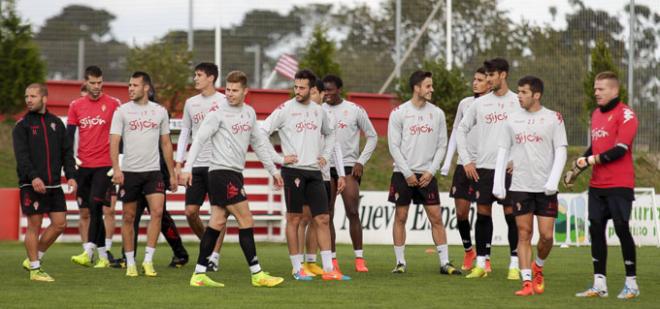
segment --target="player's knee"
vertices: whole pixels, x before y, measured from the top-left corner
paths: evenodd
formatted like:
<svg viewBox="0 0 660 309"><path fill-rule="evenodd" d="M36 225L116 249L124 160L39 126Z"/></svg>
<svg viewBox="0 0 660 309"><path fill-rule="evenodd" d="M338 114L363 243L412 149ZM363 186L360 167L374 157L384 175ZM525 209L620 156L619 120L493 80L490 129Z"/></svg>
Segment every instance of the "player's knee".
<svg viewBox="0 0 660 309"><path fill-rule="evenodd" d="M314 217L314 219L315 224L320 227L327 226L329 225L330 219L329 215L327 214L320 214Z"/></svg>
<svg viewBox="0 0 660 309"><path fill-rule="evenodd" d="M457 220L468 220L469 211L469 207L468 209L461 209L457 208L456 214Z"/></svg>
<svg viewBox="0 0 660 309"><path fill-rule="evenodd" d="M131 225L133 224L135 219L135 215L134 213L124 212L122 216L123 222L126 225Z"/></svg>
<svg viewBox="0 0 660 309"><path fill-rule="evenodd" d="M185 210L185 215L188 220L193 219L195 219L199 217L199 208L195 207L186 207Z"/></svg>
<svg viewBox="0 0 660 309"><path fill-rule="evenodd" d="M358 207L347 207L346 212L346 216L347 216L349 220L354 220L358 219L359 221L359 214Z"/></svg>
<svg viewBox="0 0 660 309"><path fill-rule="evenodd" d="M554 242L554 238L553 233L541 233L539 239L539 241L544 243L548 245L552 244Z"/></svg>
<svg viewBox="0 0 660 309"><path fill-rule="evenodd" d="M114 208L110 207L103 207L103 214L106 216L113 216L115 215L115 211Z"/></svg>
<svg viewBox="0 0 660 309"><path fill-rule="evenodd" d="M406 213L397 213L395 217L395 222L399 224L405 224L407 221L408 214Z"/></svg>
<svg viewBox="0 0 660 309"><path fill-rule="evenodd" d="M66 220L62 220L60 221L55 221L51 222L51 224L58 233L59 233L63 232L66 228L67 224L66 225Z"/></svg>
<svg viewBox="0 0 660 309"><path fill-rule="evenodd" d="M80 208L80 213L79 213L81 221L82 220L89 220L90 214L89 209L87 208Z"/></svg>

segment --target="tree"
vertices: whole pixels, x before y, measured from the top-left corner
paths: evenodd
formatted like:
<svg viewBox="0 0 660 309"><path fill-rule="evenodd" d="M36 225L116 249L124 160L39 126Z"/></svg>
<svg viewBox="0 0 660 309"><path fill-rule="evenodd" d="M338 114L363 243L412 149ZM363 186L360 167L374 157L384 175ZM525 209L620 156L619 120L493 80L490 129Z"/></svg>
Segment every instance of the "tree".
<svg viewBox="0 0 660 309"><path fill-rule="evenodd" d="M45 78L45 63L40 59L39 50L32 40L32 36L31 25L23 21L16 13L13 1L4 1L5 6L0 13L0 114L13 113L18 111L24 108L24 90L29 84L37 82L44 82Z"/></svg>
<svg viewBox="0 0 660 309"><path fill-rule="evenodd" d="M302 69L309 69L315 73L320 79L329 74L341 75L340 65L335 60L336 47L334 42L330 41L325 34L327 30L318 24L314 29L310 43L304 53L299 63L299 67Z"/></svg>
<svg viewBox="0 0 660 309"><path fill-rule="evenodd" d="M594 93L594 86L595 76L600 73L606 71L611 71L615 73L622 79L623 78L618 68L614 63L608 47L603 40L599 40L591 52L591 69L585 76L583 83L585 98L583 106L586 117L582 119L588 120L591 113L597 106L597 105ZM624 102L628 102L627 97L627 91L624 83L620 83L619 98Z"/></svg>
<svg viewBox="0 0 660 309"><path fill-rule="evenodd" d="M443 110L445 114L448 128L452 128L458 104L461 100L471 93L466 83L462 73L459 69L455 68L447 71L445 61L440 59L435 61L425 60L422 65L421 69L432 73L433 86L434 90L432 98L432 102ZM412 71L407 74L402 74L402 78L399 81L399 88L397 95L401 102L409 100L412 96L412 90L408 83L408 78Z"/></svg>
<svg viewBox="0 0 660 309"><path fill-rule="evenodd" d="M144 47L137 47L130 50L128 58L128 69L132 71L145 71L150 75L156 91L158 101L171 112L175 112L180 110L179 105L182 105L185 100L192 73L189 65L192 59L190 52L187 51L187 46L182 44L177 44L165 41L159 41Z"/></svg>

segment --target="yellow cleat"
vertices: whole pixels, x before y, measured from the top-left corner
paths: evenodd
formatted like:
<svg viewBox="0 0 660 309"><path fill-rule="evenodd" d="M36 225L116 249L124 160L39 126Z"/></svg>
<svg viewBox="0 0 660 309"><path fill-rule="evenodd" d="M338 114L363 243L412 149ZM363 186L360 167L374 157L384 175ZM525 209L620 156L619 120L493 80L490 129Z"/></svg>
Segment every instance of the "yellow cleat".
<svg viewBox="0 0 660 309"><path fill-rule="evenodd" d="M519 280L521 279L520 274L520 270L517 268L510 268L508 271L507 279L510 280Z"/></svg>
<svg viewBox="0 0 660 309"><path fill-rule="evenodd" d="M193 274L193 275L190 280L190 286L197 287L224 287L224 284L215 281L210 278L204 273L199 273L201 274Z"/></svg>
<svg viewBox="0 0 660 309"><path fill-rule="evenodd" d="M94 266L93 268L108 268L110 267L110 263L108 259L106 259L100 258Z"/></svg>
<svg viewBox="0 0 660 309"><path fill-rule="evenodd" d="M152 262L146 263L145 261L142 265L143 270L146 276L151 277L155 277L157 276L157 272L155 270Z"/></svg>
<svg viewBox="0 0 660 309"><path fill-rule="evenodd" d="M138 273L136 265L127 265L126 270L126 276L131 277L138 277L139 274Z"/></svg>
<svg viewBox="0 0 660 309"><path fill-rule="evenodd" d="M474 267L466 277L466 278L470 279L475 278L482 278L487 277L488 274L487 273L484 268L482 268L478 266L477 266L475 267Z"/></svg>
<svg viewBox="0 0 660 309"><path fill-rule="evenodd" d="M324 270L320 267L314 262L306 262L304 263L303 264L303 269L309 276L313 277L317 275L322 275Z"/></svg>
<svg viewBox="0 0 660 309"><path fill-rule="evenodd" d="M271 276L267 273L262 271L258 272L260 273L252 274L251 278L251 282L253 286L258 287L273 287L278 285L284 281L284 279L280 277L277 277Z"/></svg>
<svg viewBox="0 0 660 309"><path fill-rule="evenodd" d="M28 258L27 258L22 262L22 266L26 271L30 271L30 262Z"/></svg>
<svg viewBox="0 0 660 309"><path fill-rule="evenodd" d="M34 281L47 282L54 282L55 280L49 275L45 272L39 268L40 269L36 269L30 270L30 280Z"/></svg>
<svg viewBox="0 0 660 309"><path fill-rule="evenodd" d="M87 267L91 267L92 266L92 262L90 256L85 252L82 253L71 257L71 261L76 264Z"/></svg>

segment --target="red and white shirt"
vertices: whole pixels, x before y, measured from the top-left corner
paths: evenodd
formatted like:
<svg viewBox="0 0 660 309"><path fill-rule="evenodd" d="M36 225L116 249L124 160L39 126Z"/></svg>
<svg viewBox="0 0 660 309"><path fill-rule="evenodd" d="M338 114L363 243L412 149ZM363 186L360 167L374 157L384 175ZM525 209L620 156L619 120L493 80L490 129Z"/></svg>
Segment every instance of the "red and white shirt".
<svg viewBox="0 0 660 309"><path fill-rule="evenodd" d="M606 112L597 109L592 113L591 126L591 146L593 155L600 154L614 147L618 144L622 144L626 145L628 149L623 157L617 160L607 163L594 165L590 186L596 188L613 188L617 187L634 188L634 169L632 155L632 146L637 132L638 124L638 119L632 109L620 101L613 109Z"/></svg>
<svg viewBox="0 0 660 309"><path fill-rule="evenodd" d="M79 135L78 150L78 157L82 162L81 167L90 168L112 166L109 150L109 141L110 129L114 112L121 104L118 99L103 93L97 100L92 100L88 95L77 99L72 102L69 107L67 119L67 124L77 126Z"/></svg>

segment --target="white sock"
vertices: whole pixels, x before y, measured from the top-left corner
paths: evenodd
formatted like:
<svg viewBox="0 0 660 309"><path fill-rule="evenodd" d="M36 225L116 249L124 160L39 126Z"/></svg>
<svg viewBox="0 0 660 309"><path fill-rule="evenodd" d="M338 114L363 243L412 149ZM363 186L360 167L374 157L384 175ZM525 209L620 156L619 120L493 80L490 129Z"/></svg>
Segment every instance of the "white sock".
<svg viewBox="0 0 660 309"><path fill-rule="evenodd" d="M98 247L97 250L98 255L100 259L108 259L108 257L106 247Z"/></svg>
<svg viewBox="0 0 660 309"><path fill-rule="evenodd" d="M331 254L332 259L336 259L337 257L336 252L332 252L332 256Z"/></svg>
<svg viewBox="0 0 660 309"><path fill-rule="evenodd" d="M106 238L105 241L105 245L106 251L110 251L111 250L113 241L112 238Z"/></svg>
<svg viewBox="0 0 660 309"><path fill-rule="evenodd" d="M220 257L220 254L217 252L213 252L209 258L209 260L213 262L217 265L219 261Z"/></svg>
<svg viewBox="0 0 660 309"><path fill-rule="evenodd" d="M329 272L333 271L332 257L332 253L329 249L324 251L320 251L320 253L322 260L323 271L325 272Z"/></svg>
<svg viewBox="0 0 660 309"><path fill-rule="evenodd" d="M249 266L249 268L252 274L255 274L261 272L261 268L259 263L255 264L257 265L253 265Z"/></svg>
<svg viewBox="0 0 660 309"><path fill-rule="evenodd" d="M36 261L30 261L30 269L36 269L40 268L40 261L38 260Z"/></svg>
<svg viewBox="0 0 660 309"><path fill-rule="evenodd" d="M93 251L95 246L94 243L88 242L89 243L85 243L84 246L83 245L85 251L90 259L93 257Z"/></svg>
<svg viewBox="0 0 660 309"><path fill-rule="evenodd" d="M41 260L45 254L45 252L39 251L38 252L38 260Z"/></svg>
<svg viewBox="0 0 660 309"><path fill-rule="evenodd" d="M135 252L133 251L129 251L131 252L125 252L126 260L127 267L128 266L133 266L136 264L135 259Z"/></svg>
<svg viewBox="0 0 660 309"><path fill-rule="evenodd" d="M357 258L363 258L363 250L359 249L361 250L354 250L355 256Z"/></svg>
<svg viewBox="0 0 660 309"><path fill-rule="evenodd" d="M519 258L516 256L511 256L510 258L510 262L509 269L518 269L519 267Z"/></svg>
<svg viewBox="0 0 660 309"><path fill-rule="evenodd" d="M486 265L486 256L477 256L477 267L479 267L483 269L485 269Z"/></svg>
<svg viewBox="0 0 660 309"><path fill-rule="evenodd" d="M626 276L625 283L627 287L638 290L639 289L636 280L636 276Z"/></svg>
<svg viewBox="0 0 660 309"><path fill-rule="evenodd" d="M532 270L530 269L522 269L521 271L522 281L531 281L532 279Z"/></svg>
<svg viewBox="0 0 660 309"><path fill-rule="evenodd" d="M535 264L536 262L537 266L542 267L544 266L544 260L539 258L538 255L535 260Z"/></svg>
<svg viewBox="0 0 660 309"><path fill-rule="evenodd" d="M442 244L444 245L440 245L436 246L437 251L439 256L440 261L440 265L443 266L449 263L448 250L448 245L446 244Z"/></svg>
<svg viewBox="0 0 660 309"><path fill-rule="evenodd" d="M402 264L406 265L405 255L404 250L405 252L405 245L401 246L394 246L395 255L397 262L397 264Z"/></svg>
<svg viewBox="0 0 660 309"><path fill-rule="evenodd" d="M602 290L607 290L606 276L601 274L595 274L594 277L594 283L593 287Z"/></svg>
<svg viewBox="0 0 660 309"><path fill-rule="evenodd" d="M290 255L290 259L293 269L294 273L298 273L301 269L301 262L298 257L300 256L298 255Z"/></svg>
<svg viewBox="0 0 660 309"><path fill-rule="evenodd" d="M145 250L145 257L143 263L151 263L153 260L153 256L155 252L156 249L152 247L146 247Z"/></svg>
<svg viewBox="0 0 660 309"><path fill-rule="evenodd" d="M196 264L195 269L195 274L207 273L206 272L207 267L199 264Z"/></svg>
<svg viewBox="0 0 660 309"><path fill-rule="evenodd" d="M316 254L312 254L308 253L306 254L305 255L305 262L310 263L316 263L317 259L317 255Z"/></svg>

